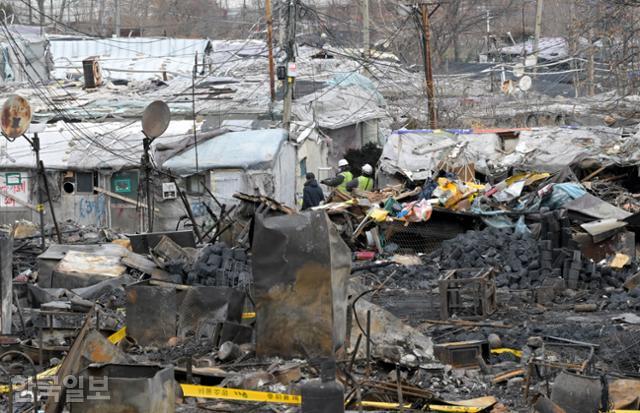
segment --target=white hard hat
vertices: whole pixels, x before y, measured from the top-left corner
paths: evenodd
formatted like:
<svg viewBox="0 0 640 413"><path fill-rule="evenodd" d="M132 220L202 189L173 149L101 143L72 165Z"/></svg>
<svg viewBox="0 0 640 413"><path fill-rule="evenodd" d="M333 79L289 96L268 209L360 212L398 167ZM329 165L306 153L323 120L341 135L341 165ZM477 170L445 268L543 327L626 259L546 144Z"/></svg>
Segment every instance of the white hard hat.
<svg viewBox="0 0 640 413"><path fill-rule="evenodd" d="M349 164L349 162L345 159L340 159L338 162L338 166L341 167L350 165Z"/></svg>
<svg viewBox="0 0 640 413"><path fill-rule="evenodd" d="M364 173L371 174L373 173L373 169L371 165L367 164L365 164L362 168L362 170Z"/></svg>

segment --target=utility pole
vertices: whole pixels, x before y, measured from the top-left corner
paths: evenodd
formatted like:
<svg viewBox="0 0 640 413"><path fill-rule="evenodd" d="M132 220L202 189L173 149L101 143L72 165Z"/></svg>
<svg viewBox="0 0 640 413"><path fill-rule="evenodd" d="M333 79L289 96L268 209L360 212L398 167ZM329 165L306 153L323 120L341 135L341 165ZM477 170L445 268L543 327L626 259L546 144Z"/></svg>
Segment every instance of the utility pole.
<svg viewBox="0 0 640 413"><path fill-rule="evenodd" d="M275 77L273 47L273 22L272 13L271 0L265 0L265 6L267 26L267 38L269 66L269 71L270 91L271 103L275 102Z"/></svg>
<svg viewBox="0 0 640 413"><path fill-rule="evenodd" d="M597 33L598 27L596 27L596 22L600 21L601 17L601 13L600 6L596 4L595 9L595 15L593 21L589 22L588 33L589 48L588 49L588 95L592 97L595 93L595 60L596 46L595 48L594 43Z"/></svg>
<svg viewBox="0 0 640 413"><path fill-rule="evenodd" d="M536 18L535 22L534 43L534 54L536 58L536 64L534 67L534 73L538 72L537 71L537 61L539 58L539 43L541 32L542 15L544 0L536 0Z"/></svg>
<svg viewBox="0 0 640 413"><path fill-rule="evenodd" d="M282 0L278 0L278 5L279 3L278 10L278 44L282 49L284 45L284 37L285 27L283 15L283 2Z"/></svg>
<svg viewBox="0 0 640 413"><path fill-rule="evenodd" d="M589 29L589 49L588 74L588 95L592 97L595 93L595 48L593 44L594 38L593 29Z"/></svg>
<svg viewBox="0 0 640 413"><path fill-rule="evenodd" d="M491 30L490 21L491 17L489 8L487 7L485 11L486 11L486 35L487 55L487 60L489 59L490 49L490 34Z"/></svg>
<svg viewBox="0 0 640 413"><path fill-rule="evenodd" d="M362 0L363 29L363 44L364 56L369 58L370 52L370 19L369 4L369 0Z"/></svg>
<svg viewBox="0 0 640 413"><path fill-rule="evenodd" d="M576 99L579 97L579 78L576 61L577 61L577 54L578 46L577 31L576 6L576 0L571 0L570 7L571 22L570 35L570 56L571 60L570 67L573 71L573 82Z"/></svg>
<svg viewBox="0 0 640 413"><path fill-rule="evenodd" d="M38 134L36 132L30 142L34 151L36 160L37 170L37 177L36 181L37 191L37 203L36 208L39 215L41 238L41 248L43 252L46 248L45 221L44 216L45 207L44 206L42 180L47 178L43 174L44 171L40 168L40 142Z"/></svg>
<svg viewBox="0 0 640 413"><path fill-rule="evenodd" d="M290 129L293 93L295 82L295 73L292 73L291 69L295 64L295 47L296 25L296 0L289 0L288 5L287 38L285 46L286 52L286 66L285 93L283 107L283 126L285 130L289 131Z"/></svg>
<svg viewBox="0 0 640 413"><path fill-rule="evenodd" d="M114 23L115 21L114 28L115 36L118 37L120 36L120 0L115 0L115 12Z"/></svg>
<svg viewBox="0 0 640 413"><path fill-rule="evenodd" d="M435 96L435 92L433 78L431 55L430 36L431 38L430 30L429 15L427 3L421 3L422 26L424 45L424 63L426 82L426 87L428 102L428 106L430 127L433 129L437 129L437 118Z"/></svg>

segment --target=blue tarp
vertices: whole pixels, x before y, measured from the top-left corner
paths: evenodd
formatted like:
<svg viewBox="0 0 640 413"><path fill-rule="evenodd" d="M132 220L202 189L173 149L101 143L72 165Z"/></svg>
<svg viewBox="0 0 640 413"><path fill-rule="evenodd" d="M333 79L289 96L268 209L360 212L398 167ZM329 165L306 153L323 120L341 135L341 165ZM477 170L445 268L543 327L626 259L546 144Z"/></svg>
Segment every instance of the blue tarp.
<svg viewBox="0 0 640 413"><path fill-rule="evenodd" d="M287 140L287 132L282 129L267 129L225 133L198 145L198 167L199 171L228 168L251 169L265 169L270 168L276 158L281 146ZM183 153L176 155L164 162L163 167L183 176L191 175L196 173L195 148L192 147Z"/></svg>
<svg viewBox="0 0 640 413"><path fill-rule="evenodd" d="M540 199L537 199L534 203L527 205L520 200L516 201L518 203L509 211L488 209L489 206L483 203L484 197L478 197L472 205L470 211L475 214L481 216L483 221L489 226L497 228L510 228L514 226L512 219L508 216L509 212L513 212L525 214L536 212L542 207L546 207L552 210L559 209L569 202L584 196L587 192L581 184L569 182L567 183L553 184L552 193Z"/></svg>

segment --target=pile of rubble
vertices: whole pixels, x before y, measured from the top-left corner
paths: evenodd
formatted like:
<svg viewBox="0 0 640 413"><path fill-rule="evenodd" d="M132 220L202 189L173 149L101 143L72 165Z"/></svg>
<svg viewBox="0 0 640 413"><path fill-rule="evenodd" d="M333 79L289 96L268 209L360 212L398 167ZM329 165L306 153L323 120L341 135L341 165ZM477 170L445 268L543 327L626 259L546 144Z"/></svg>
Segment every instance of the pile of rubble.
<svg viewBox="0 0 640 413"><path fill-rule="evenodd" d="M608 393L610 404L619 410L639 408L640 384L637 380L640 325L640 275L625 225L607 221L602 228L584 227L567 213L566 200L557 208L540 207L506 220L479 214L472 228L451 237L427 253L403 255L373 218L347 237L351 250L340 236L335 214L314 211L298 214L287 208L258 208L254 218L251 249L217 243L198 245L190 231L125 236L97 230L98 238L84 235L65 245L47 241L47 249L34 257L32 266L14 268L12 303L2 314L11 322L1 341L20 353L0 353L0 366L8 372L15 389L30 388L29 359L33 360L43 390L65 376L107 378L110 401L90 400L76 385L67 387L67 397L21 400L21 393L0 388L2 407L47 404L47 411L70 403L69 394L78 394L77 406L107 410L108 404L137 402L140 411L153 404L160 411L246 411L257 406L277 412L312 411L316 407L331 406L332 411L427 411L546 412L544 405L574 413L603 410L599 400L580 394L570 401L564 396L579 383L599 395ZM157 388L175 388L175 392L156 391L141 399L132 382ZM367 234L369 247L378 260L363 260L361 237ZM41 241L37 236L17 242L29 242L34 249ZM634 402L620 395L637 394ZM431 219L417 224L429 227Z"/></svg>

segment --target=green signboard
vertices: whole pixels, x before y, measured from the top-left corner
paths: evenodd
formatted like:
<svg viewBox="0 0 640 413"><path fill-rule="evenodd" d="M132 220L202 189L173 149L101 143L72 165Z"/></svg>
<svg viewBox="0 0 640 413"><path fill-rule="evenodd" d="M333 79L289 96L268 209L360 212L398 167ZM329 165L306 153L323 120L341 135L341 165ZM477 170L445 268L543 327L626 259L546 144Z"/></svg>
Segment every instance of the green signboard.
<svg viewBox="0 0 640 413"><path fill-rule="evenodd" d="M114 179L113 183L114 189L116 193L131 193L131 181L130 177L125 179Z"/></svg>
<svg viewBox="0 0 640 413"><path fill-rule="evenodd" d="M6 173L5 176L5 184L8 186L17 186L22 184L22 178L21 173L17 172L19 173Z"/></svg>

